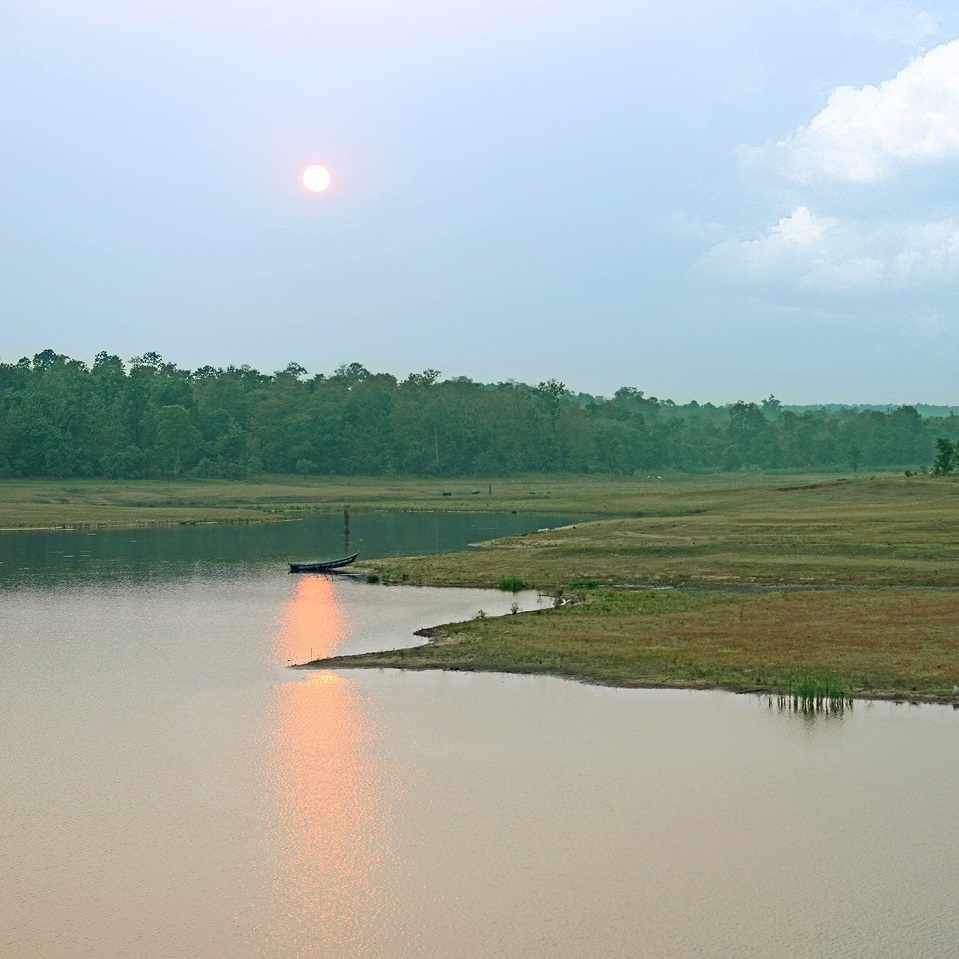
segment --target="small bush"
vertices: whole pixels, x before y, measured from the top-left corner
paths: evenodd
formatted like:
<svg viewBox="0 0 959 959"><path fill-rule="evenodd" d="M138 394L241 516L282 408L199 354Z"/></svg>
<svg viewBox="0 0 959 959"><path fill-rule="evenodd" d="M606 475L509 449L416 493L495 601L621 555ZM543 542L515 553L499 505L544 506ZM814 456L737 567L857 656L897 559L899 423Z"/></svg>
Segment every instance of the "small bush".
<svg viewBox="0 0 959 959"><path fill-rule="evenodd" d="M497 588L503 591L518 592L524 588L524 581L518 576L500 577L496 582Z"/></svg>

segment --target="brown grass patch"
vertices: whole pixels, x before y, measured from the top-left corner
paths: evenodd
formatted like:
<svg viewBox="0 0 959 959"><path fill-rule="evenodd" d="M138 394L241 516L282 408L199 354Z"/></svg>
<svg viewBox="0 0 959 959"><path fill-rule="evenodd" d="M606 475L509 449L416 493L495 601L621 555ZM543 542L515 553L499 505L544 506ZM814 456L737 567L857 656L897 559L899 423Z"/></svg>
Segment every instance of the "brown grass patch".
<svg viewBox="0 0 959 959"><path fill-rule="evenodd" d="M716 593L595 591L575 606L448 626L432 633L440 638L418 649L326 660L322 665L465 669L548 673L621 686L702 686L776 692L801 675L830 676L856 695L951 700L953 684L959 684L959 600L953 592L897 589L747 595Z"/></svg>

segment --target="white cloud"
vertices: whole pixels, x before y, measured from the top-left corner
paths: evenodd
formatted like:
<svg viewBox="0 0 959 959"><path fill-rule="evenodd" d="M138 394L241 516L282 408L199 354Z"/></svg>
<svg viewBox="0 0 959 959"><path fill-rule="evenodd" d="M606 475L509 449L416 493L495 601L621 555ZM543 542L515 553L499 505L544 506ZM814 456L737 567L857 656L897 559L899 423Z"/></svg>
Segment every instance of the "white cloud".
<svg viewBox="0 0 959 959"><path fill-rule="evenodd" d="M790 178L803 183L821 177L865 183L883 180L904 163L959 159L959 39L937 47L913 61L891 80L857 89L850 86L838 87L831 95L826 106L808 125L799 128L784 140L750 151L754 157L771 160Z"/></svg>
<svg viewBox="0 0 959 959"><path fill-rule="evenodd" d="M942 16L915 7L905 0L889 0L889 2L875 3L865 2L853 4L842 19L845 31L853 35L866 35L885 43L902 43L912 47L924 40L935 36L941 30Z"/></svg>
<svg viewBox="0 0 959 959"><path fill-rule="evenodd" d="M797 262L809 262L818 258L825 236L839 224L836 220L818 217L805 207L799 207L791 214L781 219L758 239L741 241L729 239L714 246L704 257L703 264L713 271L740 279L763 279L789 272Z"/></svg>
<svg viewBox="0 0 959 959"><path fill-rule="evenodd" d="M730 239L716 245L701 258L700 265L709 272L737 280L787 283L799 289L848 294L869 294L888 289L905 289L957 281L959 277L959 221L951 219L910 225L846 223L834 218L818 216L805 207L798 207L757 239L741 241Z"/></svg>

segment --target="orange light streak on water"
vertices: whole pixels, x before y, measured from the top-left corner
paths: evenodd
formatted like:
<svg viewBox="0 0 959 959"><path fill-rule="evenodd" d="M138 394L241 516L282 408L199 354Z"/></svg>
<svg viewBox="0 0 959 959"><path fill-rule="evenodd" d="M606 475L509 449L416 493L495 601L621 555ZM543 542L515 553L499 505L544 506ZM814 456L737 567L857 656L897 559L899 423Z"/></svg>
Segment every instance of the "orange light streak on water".
<svg viewBox="0 0 959 959"><path fill-rule="evenodd" d="M396 882L396 859L393 849L396 782L375 751L378 736L353 681L331 672L317 672L306 679L278 685L261 773L269 802L264 831L262 915L250 918L256 927L252 936L262 955L293 957L378 956L403 933L396 928ZM335 585L324 577L309 577L298 583L275 638L277 652L283 659L305 661L312 645L314 657L330 655L345 636L345 620Z"/></svg>
<svg viewBox="0 0 959 959"><path fill-rule="evenodd" d="M342 603L339 598L334 583L326 576L307 575L299 579L295 591L284 612L281 627L276 636L278 658L285 662L301 663L331 655L346 636L348 626Z"/></svg>

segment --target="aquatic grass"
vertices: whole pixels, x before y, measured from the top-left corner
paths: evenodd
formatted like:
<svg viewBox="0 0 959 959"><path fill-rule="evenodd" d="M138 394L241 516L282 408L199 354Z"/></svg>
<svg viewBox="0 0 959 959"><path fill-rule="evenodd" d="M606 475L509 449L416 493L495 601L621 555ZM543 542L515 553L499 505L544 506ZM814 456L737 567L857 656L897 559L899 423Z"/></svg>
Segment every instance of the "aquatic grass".
<svg viewBox="0 0 959 959"><path fill-rule="evenodd" d="M807 673L803 673L780 685L778 692L779 709L807 714L822 713L841 715L847 707L852 708L853 698L847 686L834 676L821 676Z"/></svg>
<svg viewBox="0 0 959 959"><path fill-rule="evenodd" d="M525 584L522 578L518 576L505 576L496 579L496 588L503 591L518 592L524 588Z"/></svg>

